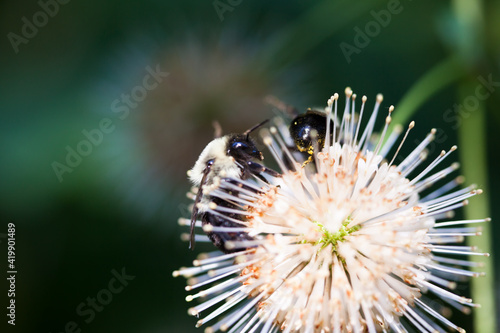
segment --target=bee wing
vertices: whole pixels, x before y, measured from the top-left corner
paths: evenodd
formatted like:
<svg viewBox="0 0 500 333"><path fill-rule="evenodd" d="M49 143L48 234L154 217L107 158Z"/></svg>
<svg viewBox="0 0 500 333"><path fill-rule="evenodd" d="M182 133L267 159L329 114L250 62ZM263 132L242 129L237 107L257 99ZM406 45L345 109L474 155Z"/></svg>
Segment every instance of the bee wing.
<svg viewBox="0 0 500 333"><path fill-rule="evenodd" d="M191 217L190 230L190 243L189 248L194 251L195 241L194 227L195 225L196 219L198 215L198 209L197 205L201 200L203 193L203 186L206 182L209 172L210 174L211 167L213 164L213 160L210 160L207 164L207 165L203 172L203 176L198 189L193 208Z"/></svg>
<svg viewBox="0 0 500 333"><path fill-rule="evenodd" d="M293 119L299 115L300 114L299 110L295 107L291 105L285 103L276 97L272 95L269 95L265 97L264 102L272 106L278 110L279 116L285 116L286 118Z"/></svg>

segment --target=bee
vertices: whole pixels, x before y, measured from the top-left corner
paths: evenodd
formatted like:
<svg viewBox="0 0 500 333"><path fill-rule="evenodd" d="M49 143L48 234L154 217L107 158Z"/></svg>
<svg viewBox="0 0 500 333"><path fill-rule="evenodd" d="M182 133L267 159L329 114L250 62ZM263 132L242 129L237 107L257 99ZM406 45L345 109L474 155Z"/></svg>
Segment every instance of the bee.
<svg viewBox="0 0 500 333"><path fill-rule="evenodd" d="M298 159L305 159L304 166L313 161L314 149L322 150L326 142L327 122L327 112L308 108L305 113L299 114L299 110L295 107L284 103L274 96L268 96L265 101L276 108L290 119L292 119L289 126L289 133L293 143L292 145L287 147L291 152L296 152L300 155ZM290 169L294 169L293 165L285 154L283 157L286 166ZM330 119L330 142L332 142L333 134L332 134L334 123L333 119Z"/></svg>
<svg viewBox="0 0 500 333"><path fill-rule="evenodd" d="M267 183L266 179L261 173L265 173L274 177L280 177L279 173L258 163L263 160L263 156L250 136L252 132L267 122L267 120L240 134L230 134L216 138L205 147L192 169L187 173L194 186L198 187L192 212L190 224L190 249L194 249L194 227L196 220L200 214L203 227L208 224L217 227L225 227L229 228L242 227L234 220L245 221L246 217L241 214L234 213L216 214L210 212L210 205L215 205L227 208L231 211L236 211L242 209L237 204L204 192L203 188L214 184L216 179L231 182L235 180L245 180L254 176ZM254 239L245 232L223 232L211 231L206 233L213 244L223 252L228 253L236 251L227 249L225 245L226 241L239 241L250 240ZM231 196L238 196L238 191L228 191Z"/></svg>
<svg viewBox="0 0 500 333"><path fill-rule="evenodd" d="M314 145L317 144L318 149L321 150L324 146L326 138L327 126L327 113L320 111L309 109L304 113L296 116L292 121L289 128L290 134L294 142L296 149L301 152L306 152L310 155L313 155L314 151ZM334 123L332 119L330 121L330 129L333 129ZM330 132L330 143L333 136Z"/></svg>

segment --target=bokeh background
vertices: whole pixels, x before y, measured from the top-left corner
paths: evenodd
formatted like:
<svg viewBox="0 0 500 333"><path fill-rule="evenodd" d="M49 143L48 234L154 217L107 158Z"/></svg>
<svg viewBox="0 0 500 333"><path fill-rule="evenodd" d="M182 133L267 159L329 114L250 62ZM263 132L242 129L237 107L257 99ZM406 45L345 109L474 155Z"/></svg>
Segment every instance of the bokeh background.
<svg viewBox="0 0 500 333"><path fill-rule="evenodd" d="M212 121L218 120L225 132L241 132L277 112L263 100L269 94L298 107L323 105L329 96L348 87L372 100L379 91L385 95L384 107L396 105L395 118L406 124L412 119L418 123L406 146L416 145L433 126L439 130L434 153L458 143L459 151L450 158L461 161L467 184L474 182L487 193L471 200L469 217L493 216L486 234L471 241L491 252L495 270L499 266L498 253L500 182L499 134L500 114L500 2L464 0L448 1L265 1L261 0L169 1L0 1L0 180L0 276L1 309L6 307L6 223L15 222L17 248L16 327L8 326L2 309L1 331L32 332L64 332L79 328L83 332L202 332L194 327L197 318L188 317L183 278L172 278L172 270L189 265L199 251L211 248L200 246L193 254L179 236L188 229L178 226L177 218L189 216L186 171L213 136ZM135 278L91 319L76 312L79 305L108 288L113 272L123 270ZM493 304L487 302L484 317L456 315L452 318L469 332L495 332L493 323L500 317ZM499 301L498 279L489 271L489 279L479 280L491 300ZM99 128L104 118L109 133L94 137L96 144L84 147L85 134ZM67 165L68 151L79 147L88 153L66 170L56 163ZM481 77L494 82L486 98L476 96ZM465 284L460 290L469 295L471 285ZM153 71L157 71L156 81L146 78Z"/></svg>

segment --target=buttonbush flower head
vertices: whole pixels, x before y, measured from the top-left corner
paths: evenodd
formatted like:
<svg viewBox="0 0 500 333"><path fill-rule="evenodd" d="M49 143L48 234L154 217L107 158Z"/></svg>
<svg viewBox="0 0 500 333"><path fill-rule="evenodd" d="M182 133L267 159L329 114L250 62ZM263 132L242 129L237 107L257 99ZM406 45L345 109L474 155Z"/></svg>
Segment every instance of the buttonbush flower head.
<svg viewBox="0 0 500 333"><path fill-rule="evenodd" d="M400 125L388 132L394 106L386 108L385 124L380 134L374 132L375 122L381 111L382 95L377 95L372 113L364 111L368 99L363 95L360 109L356 108L356 95L347 87L344 111L339 111L337 93L328 100L325 110L326 134L323 141L313 140L309 154L297 152L285 120L278 118L259 134L281 170L280 178L264 175L267 181L219 178L210 187L202 187L203 193L237 204L240 228L217 227L196 222L197 227L207 232L245 231L249 237L226 241L227 253L205 253L193 262L193 267L181 269L173 273L188 278L188 302L198 302L187 312L199 319L196 326L205 326L205 332L398 332L416 331L423 332L465 331L445 317L443 302L465 313L477 305L454 290L458 282L481 275L473 270L474 263L467 260L470 255L486 255L469 246L460 245L466 236L478 235L481 229L464 225L490 220L452 220L454 210L467 204L469 198L482 192L472 186L460 189L461 177L443 181L459 167L457 163L447 163L446 159L457 147L433 155L427 148L434 138L434 129L406 156L399 156L400 150L414 125L412 121L405 131ZM210 208L210 213L231 218L235 213L214 204ZM181 224L189 225L190 220L180 219ZM207 236L196 235L199 242Z"/></svg>

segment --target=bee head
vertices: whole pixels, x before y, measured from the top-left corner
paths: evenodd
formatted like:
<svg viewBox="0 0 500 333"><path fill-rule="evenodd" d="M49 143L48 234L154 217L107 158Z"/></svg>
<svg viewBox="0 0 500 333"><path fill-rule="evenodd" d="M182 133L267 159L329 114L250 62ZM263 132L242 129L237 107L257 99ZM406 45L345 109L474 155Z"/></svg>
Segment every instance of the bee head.
<svg viewBox="0 0 500 333"><path fill-rule="evenodd" d="M236 134L229 137L227 149L227 155L232 156L236 160L241 162L245 162L250 160L254 158L262 161L263 159L262 153L258 150L255 144L250 137L250 133L257 129L267 122L269 120L265 120L249 129L241 134Z"/></svg>
<svg viewBox="0 0 500 333"><path fill-rule="evenodd" d="M245 134L240 134L238 135L234 135L229 138L227 149L227 155L232 156L235 160L240 161L247 161L253 158L260 160L263 160L263 157L261 153L257 148L254 142Z"/></svg>

